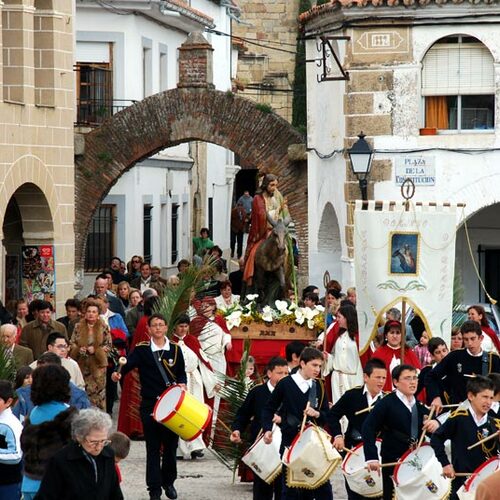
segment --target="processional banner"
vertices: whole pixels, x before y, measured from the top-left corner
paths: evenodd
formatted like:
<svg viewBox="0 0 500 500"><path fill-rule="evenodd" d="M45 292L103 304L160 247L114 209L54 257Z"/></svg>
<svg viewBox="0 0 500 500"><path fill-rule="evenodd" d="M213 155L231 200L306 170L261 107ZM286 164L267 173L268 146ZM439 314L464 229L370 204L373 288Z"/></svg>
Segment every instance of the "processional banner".
<svg viewBox="0 0 500 500"><path fill-rule="evenodd" d="M431 336L442 337L449 346L451 337L456 225L456 206L409 204L409 210L405 210L405 202L381 202L369 201L367 206L357 200L354 215L354 253L360 347L361 352L365 351L376 334L380 322L389 308L396 307L401 310L403 301L419 315Z"/></svg>

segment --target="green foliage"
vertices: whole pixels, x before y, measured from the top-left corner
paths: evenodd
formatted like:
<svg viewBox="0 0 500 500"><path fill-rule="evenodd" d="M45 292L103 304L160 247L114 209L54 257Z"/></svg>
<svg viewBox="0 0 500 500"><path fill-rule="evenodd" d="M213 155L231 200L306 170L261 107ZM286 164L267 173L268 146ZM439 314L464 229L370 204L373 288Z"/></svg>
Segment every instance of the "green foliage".
<svg viewBox="0 0 500 500"><path fill-rule="evenodd" d="M272 109L271 105L270 105L266 103L256 103L255 106L258 110L264 113L268 113L266 114L272 113L273 109Z"/></svg>
<svg viewBox="0 0 500 500"><path fill-rule="evenodd" d="M330 0L317 0L316 4L317 6L329 3L332 1Z"/></svg>
<svg viewBox="0 0 500 500"><path fill-rule="evenodd" d="M107 164L111 162L113 159L111 153L107 152L101 152L97 154L97 156L99 159Z"/></svg>
<svg viewBox="0 0 500 500"><path fill-rule="evenodd" d="M299 31L296 49L294 82L293 87L294 90L292 108L292 126L306 130L307 124L307 112L306 89L306 75L305 52L305 41L300 39L301 34ZM301 0L299 7L299 15L311 9L312 5L310 0Z"/></svg>
<svg viewBox="0 0 500 500"><path fill-rule="evenodd" d="M10 354L8 354L6 349L4 345L0 343L0 380L6 380L14 382L15 378L16 371L15 367L14 362Z"/></svg>
<svg viewBox="0 0 500 500"><path fill-rule="evenodd" d="M205 261L202 266L198 267L193 265L189 266L182 276L179 285L168 285L164 288L155 311L163 315L169 327L168 334L171 335L175 327L175 324L180 315L187 312L191 299L191 295L193 291L196 293L202 290L207 278L215 273L214 263L215 259L212 258Z"/></svg>

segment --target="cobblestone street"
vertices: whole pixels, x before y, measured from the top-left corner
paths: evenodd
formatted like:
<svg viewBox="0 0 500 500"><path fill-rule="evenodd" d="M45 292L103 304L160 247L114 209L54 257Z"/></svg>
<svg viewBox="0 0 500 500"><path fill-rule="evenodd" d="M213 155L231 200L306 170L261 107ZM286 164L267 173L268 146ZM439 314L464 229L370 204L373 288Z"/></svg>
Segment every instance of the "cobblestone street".
<svg viewBox="0 0 500 500"><path fill-rule="evenodd" d="M233 485L231 472L218 462L210 452L206 451L204 459L194 461L190 460L178 462L178 479L175 484L179 500L252 500L252 487L250 483L240 483L238 478ZM126 500L149 500L145 484L145 443L134 441L132 445L130 455L121 465L122 477L123 477L122 488ZM345 500L346 498L343 479L339 467L335 472L332 479L334 490L334 500Z"/></svg>

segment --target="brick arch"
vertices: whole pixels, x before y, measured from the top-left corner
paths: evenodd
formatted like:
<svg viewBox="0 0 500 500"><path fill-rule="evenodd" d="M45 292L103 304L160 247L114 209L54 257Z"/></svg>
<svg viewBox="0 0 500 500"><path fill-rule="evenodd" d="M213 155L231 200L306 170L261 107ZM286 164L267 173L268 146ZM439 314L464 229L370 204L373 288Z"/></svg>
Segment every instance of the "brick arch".
<svg viewBox="0 0 500 500"><path fill-rule="evenodd" d="M295 223L301 251L300 270L307 270L307 172L304 164L289 161L288 146L303 143L303 138L288 122L272 112L262 111L250 100L236 96L232 93L203 88L177 88L153 95L113 116L100 127L86 135L84 154L76 157L76 176L75 180L77 216L75 226L76 250L76 268L83 268L86 238L94 212L111 188L123 174L141 160L165 148L189 141L195 140L213 143L228 149L239 155L242 163L250 163L265 171L277 174L280 179L280 189L287 198L292 217Z"/></svg>

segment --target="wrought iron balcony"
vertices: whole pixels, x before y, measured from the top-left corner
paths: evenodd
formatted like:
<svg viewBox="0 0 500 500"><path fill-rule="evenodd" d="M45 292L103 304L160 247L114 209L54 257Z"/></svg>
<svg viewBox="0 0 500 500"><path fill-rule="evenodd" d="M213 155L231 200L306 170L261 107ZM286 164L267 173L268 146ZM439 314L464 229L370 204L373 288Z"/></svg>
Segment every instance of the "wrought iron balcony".
<svg viewBox="0 0 500 500"><path fill-rule="evenodd" d="M75 125L98 126L104 122L108 118L116 113L137 102L136 100L108 99L77 99L77 115Z"/></svg>

